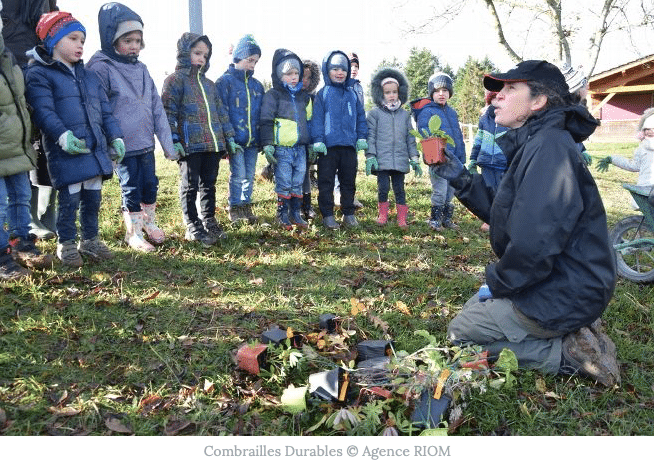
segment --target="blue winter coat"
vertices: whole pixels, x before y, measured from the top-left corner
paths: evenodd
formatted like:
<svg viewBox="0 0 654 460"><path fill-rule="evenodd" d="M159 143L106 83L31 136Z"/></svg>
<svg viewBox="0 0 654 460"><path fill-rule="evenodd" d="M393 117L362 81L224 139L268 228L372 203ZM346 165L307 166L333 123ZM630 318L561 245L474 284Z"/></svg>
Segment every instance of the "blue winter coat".
<svg viewBox="0 0 654 460"><path fill-rule="evenodd" d="M110 177L112 173L112 163L108 154L108 143L123 136L117 121L112 114L110 105L101 83L96 74L85 69L81 60L74 67L75 74L61 62L53 60L42 47L36 47L32 56L36 59L28 67L26 75L26 98L33 111L33 121L41 130L45 138L45 148L49 174L54 188L59 189L65 186L81 182L100 175ZM84 140L91 153L73 155L64 151L57 142L60 136L69 129L79 139Z"/></svg>
<svg viewBox="0 0 654 460"><path fill-rule="evenodd" d="M274 54L272 64L272 77L273 87L267 91L263 98L260 121L261 125L261 137L263 145L275 145L289 147L293 147L297 145L307 145L312 141L309 131L307 109L310 99L309 93L301 90L301 83L303 75L303 67L302 62L296 54L286 49L277 49ZM294 92L282 82L276 71L285 60L294 60L300 64L299 74L300 86Z"/></svg>
<svg viewBox="0 0 654 460"><path fill-rule="evenodd" d="M496 141L509 129L495 124L495 108L491 105L486 109L484 113L480 118L477 131L473 145L471 150L470 159L475 160L480 167L498 170L506 170L507 164L506 158Z"/></svg>
<svg viewBox="0 0 654 460"><path fill-rule="evenodd" d="M262 100L265 91L263 86L253 75L252 71L237 70L232 63L225 73L217 80L216 85L223 104L229 114L230 122L235 132L234 141L244 147L261 147L259 120Z"/></svg>
<svg viewBox="0 0 654 460"><path fill-rule="evenodd" d="M430 118L434 115L438 115L441 119L442 124L440 129L447 133L454 140L455 144L453 154L464 164L466 160L465 146L456 111L447 104L443 106L427 99L423 99L415 100L411 102L412 111L417 124L418 131L428 130L428 123ZM451 145L448 143L446 148L451 149Z"/></svg>
<svg viewBox="0 0 654 460"><path fill-rule="evenodd" d="M338 84L331 81L327 68L327 64L334 54L340 53L347 58L346 54L341 51L333 51L324 58L322 65L322 74L325 85L318 92L314 100L313 114L311 122L311 128L312 142L323 142L327 147L338 146L347 146L356 147L357 140L368 138L368 128L364 109L350 80L350 66L348 65L346 82Z"/></svg>

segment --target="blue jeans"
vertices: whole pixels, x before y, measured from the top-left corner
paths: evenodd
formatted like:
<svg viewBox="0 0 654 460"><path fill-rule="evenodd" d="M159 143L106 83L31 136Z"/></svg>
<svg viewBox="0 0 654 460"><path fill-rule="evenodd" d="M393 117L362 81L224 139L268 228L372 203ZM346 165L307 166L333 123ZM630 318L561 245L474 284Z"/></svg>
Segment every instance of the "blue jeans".
<svg viewBox="0 0 654 460"><path fill-rule="evenodd" d="M155 172L155 160L154 151L134 156L126 156L121 163L116 164L115 171L119 179L122 193L122 207L130 212L137 212L141 211L141 203L146 204L152 204L156 203L159 182Z"/></svg>
<svg viewBox="0 0 654 460"><path fill-rule="evenodd" d="M28 238L30 227L30 209L31 187L28 171L8 176L0 177L0 249L5 248L8 244L9 236ZM5 220L8 224L8 232L4 228Z"/></svg>
<svg viewBox="0 0 654 460"><path fill-rule="evenodd" d="M505 171L501 169L484 168L482 165L481 170L481 174L483 178L486 185L496 191L502 178Z"/></svg>
<svg viewBox="0 0 654 460"><path fill-rule="evenodd" d="M288 198L292 196L299 197L303 197L303 185L305 177L306 167L306 150L304 145L292 147L285 147L277 146L275 150L275 157L277 161L275 168L275 192L280 196Z"/></svg>
<svg viewBox="0 0 654 460"><path fill-rule="evenodd" d="M77 228L76 223L77 211L79 208L79 217L81 234L82 240L91 239L98 235L98 217L101 200L101 190L92 190L86 189L82 186L81 190L76 193L70 194L69 188L66 186L58 190L57 229L58 239L60 243L67 241L76 240L77 234Z"/></svg>
<svg viewBox="0 0 654 460"><path fill-rule="evenodd" d="M230 155L229 160L230 167L229 190L229 206L238 206L251 203L258 151L257 147L247 147L242 154L236 155Z"/></svg>
<svg viewBox="0 0 654 460"><path fill-rule="evenodd" d="M432 188L431 201L431 206L443 206L450 203L454 196L454 191L453 187L449 186L449 182L434 173L434 168L430 165L430 179Z"/></svg>

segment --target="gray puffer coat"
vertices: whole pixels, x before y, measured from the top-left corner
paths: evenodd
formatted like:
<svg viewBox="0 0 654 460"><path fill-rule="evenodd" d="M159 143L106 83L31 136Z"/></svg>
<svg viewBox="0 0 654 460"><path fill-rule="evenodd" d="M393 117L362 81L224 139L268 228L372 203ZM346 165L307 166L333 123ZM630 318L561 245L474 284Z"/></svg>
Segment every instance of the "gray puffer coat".
<svg viewBox="0 0 654 460"><path fill-rule="evenodd" d="M406 173L410 171L409 159L419 160L415 137L408 132L412 129L411 114L401 107L396 110L392 111L385 107L383 103L383 92L381 83L386 77L391 77L397 80L399 84L399 99L403 105L407 100L409 92L409 83L405 76L396 69L389 68L381 70L374 75L371 82L371 95L376 107L369 111L367 115L368 135L368 144L369 148L366 154L366 158L376 157L379 166L378 170L395 171Z"/></svg>

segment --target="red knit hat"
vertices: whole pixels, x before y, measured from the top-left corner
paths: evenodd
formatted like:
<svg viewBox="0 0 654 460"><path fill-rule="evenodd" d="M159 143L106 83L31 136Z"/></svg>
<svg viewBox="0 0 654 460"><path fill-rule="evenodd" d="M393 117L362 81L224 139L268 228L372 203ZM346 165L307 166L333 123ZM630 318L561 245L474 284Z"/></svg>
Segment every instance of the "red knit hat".
<svg viewBox="0 0 654 460"><path fill-rule="evenodd" d="M54 11L42 15L36 27L36 33L38 37L42 41L47 52L50 54L59 40L74 31L80 31L86 35L86 31L82 24L73 17L70 13L59 11Z"/></svg>

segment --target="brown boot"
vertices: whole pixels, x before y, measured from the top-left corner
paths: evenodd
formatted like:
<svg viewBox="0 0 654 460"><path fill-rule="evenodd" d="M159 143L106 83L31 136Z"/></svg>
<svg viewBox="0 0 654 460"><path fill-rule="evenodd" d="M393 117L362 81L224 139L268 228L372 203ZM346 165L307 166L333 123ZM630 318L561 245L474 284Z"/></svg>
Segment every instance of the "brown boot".
<svg viewBox="0 0 654 460"><path fill-rule="evenodd" d="M27 268L40 269L51 268L55 259L51 254L42 254L35 244L37 237L31 233L27 238L19 238L17 243L13 250L13 254L16 261Z"/></svg>
<svg viewBox="0 0 654 460"><path fill-rule="evenodd" d="M593 322L592 328L584 327L575 332L567 334L563 339L562 350L564 366L570 366L578 372L599 382L608 388L620 384L620 377L615 346L610 338ZM594 331L599 331L598 335Z"/></svg>

